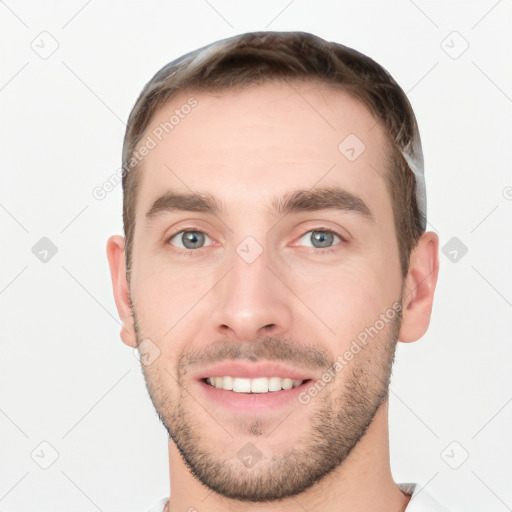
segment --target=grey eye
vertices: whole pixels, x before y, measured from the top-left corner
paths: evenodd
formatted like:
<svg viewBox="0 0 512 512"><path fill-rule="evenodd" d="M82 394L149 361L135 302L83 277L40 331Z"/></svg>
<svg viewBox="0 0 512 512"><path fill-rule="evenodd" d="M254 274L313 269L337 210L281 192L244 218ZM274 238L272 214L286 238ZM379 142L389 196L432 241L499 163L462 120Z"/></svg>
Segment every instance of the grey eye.
<svg viewBox="0 0 512 512"><path fill-rule="evenodd" d="M307 240L313 244L312 247L317 248L323 248L330 247L334 242L334 236L341 240L339 236L334 233L323 230L312 230L304 234L301 238L307 237Z"/></svg>
<svg viewBox="0 0 512 512"><path fill-rule="evenodd" d="M170 240L176 247L184 249L195 249L202 248L205 242L205 239L210 237L199 231L181 231L172 237ZM176 238L176 242L172 242L175 240Z"/></svg>

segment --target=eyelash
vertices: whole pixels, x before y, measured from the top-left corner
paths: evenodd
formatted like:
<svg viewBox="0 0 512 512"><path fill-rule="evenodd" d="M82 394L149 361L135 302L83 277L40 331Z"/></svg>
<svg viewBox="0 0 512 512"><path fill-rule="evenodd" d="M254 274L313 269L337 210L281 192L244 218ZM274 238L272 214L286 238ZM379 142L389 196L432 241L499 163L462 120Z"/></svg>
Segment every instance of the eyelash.
<svg viewBox="0 0 512 512"><path fill-rule="evenodd" d="M336 251L339 244L347 242L345 238L334 230L321 226L312 229L310 227L302 232L299 238L300 239L306 234L312 232L320 232L329 234L333 234L340 238L341 242L331 247L322 249L320 248L313 248L313 253L325 255ZM207 235L203 231L195 229L188 228L186 229L182 229L174 233L166 238L166 244L169 244L171 240L179 234L190 232L197 232ZM191 250L184 250L173 247L173 251L180 255L194 256L194 253L200 253L202 248Z"/></svg>
<svg viewBox="0 0 512 512"><path fill-rule="evenodd" d="M312 232L319 232L336 235L341 241L340 243L328 248L323 249L317 248L313 248L313 254L322 254L324 255L329 254L338 250L337 247L339 244L346 242L345 238L335 231L331 229L321 226L318 227L313 229L309 228L302 232L299 238L302 238L306 234Z"/></svg>

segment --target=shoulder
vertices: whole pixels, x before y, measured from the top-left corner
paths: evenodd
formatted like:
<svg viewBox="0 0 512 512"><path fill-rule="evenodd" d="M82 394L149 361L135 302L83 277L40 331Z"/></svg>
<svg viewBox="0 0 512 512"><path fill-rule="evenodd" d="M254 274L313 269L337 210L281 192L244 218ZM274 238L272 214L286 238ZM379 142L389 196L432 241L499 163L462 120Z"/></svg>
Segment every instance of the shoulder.
<svg viewBox="0 0 512 512"><path fill-rule="evenodd" d="M160 499L156 502L144 512L163 512L164 508L167 503L168 499L167 497Z"/></svg>
<svg viewBox="0 0 512 512"><path fill-rule="evenodd" d="M449 512L449 511L428 494L424 489L417 484L413 483L399 483L397 485L399 489L407 494L411 495L411 498L405 512ZM165 506L169 498L165 497L160 499L144 512L163 512Z"/></svg>
<svg viewBox="0 0 512 512"><path fill-rule="evenodd" d="M411 498L405 512L450 512L445 507L440 504L420 486L414 483L399 483L397 485L400 490L405 493L411 495Z"/></svg>

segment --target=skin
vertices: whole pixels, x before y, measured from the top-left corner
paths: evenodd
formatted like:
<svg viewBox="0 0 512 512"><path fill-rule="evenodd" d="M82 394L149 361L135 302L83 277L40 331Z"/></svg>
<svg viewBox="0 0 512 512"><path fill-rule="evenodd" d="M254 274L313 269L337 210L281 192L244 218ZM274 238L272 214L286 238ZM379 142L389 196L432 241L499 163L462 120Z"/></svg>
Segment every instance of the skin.
<svg viewBox="0 0 512 512"><path fill-rule="evenodd" d="M170 499L167 511L264 511L404 511L409 499L394 484L389 465L387 389L396 341L409 342L419 339L428 328L437 276L439 239L433 232L425 232L411 255L409 274L402 280L390 197L384 179L384 131L363 105L346 94L315 83L301 84L273 83L239 91L214 93L183 91L156 112L147 131L147 135L193 94L199 105L144 158L136 209L132 275L129 283L126 278L123 237L115 235L108 239L107 251L117 309L123 322L122 341L132 348L146 338L160 350L157 358L143 369L151 398L169 434ZM308 404L295 403L262 413L234 413L208 402L193 378L203 367L229 359L235 353L269 362L278 361L319 377L367 326L371 326L397 301L402 302L402 318L394 317ZM361 198L371 210L373 222L354 212L330 210L294 213L279 217L270 211L271 198L299 188L310 189L335 184ZM147 225L145 215L157 197L170 188L182 192L209 192L225 202L228 213L166 212ZM337 149L341 141L351 132L364 142L366 149L355 161L350 161ZM332 252L315 253L311 234L322 228L332 229L344 238L332 238ZM250 265L235 250L248 235L252 236L264 250ZM169 236L186 229L208 234L201 249L187 249L180 235L169 240ZM257 447L262 457L252 468L242 464L237 454L249 442Z"/></svg>

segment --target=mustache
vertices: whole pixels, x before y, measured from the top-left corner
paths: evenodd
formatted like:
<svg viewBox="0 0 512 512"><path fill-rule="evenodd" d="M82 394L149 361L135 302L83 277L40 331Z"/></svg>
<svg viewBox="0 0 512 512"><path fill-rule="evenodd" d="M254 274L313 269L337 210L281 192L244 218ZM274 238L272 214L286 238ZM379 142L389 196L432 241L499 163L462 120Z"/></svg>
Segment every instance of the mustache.
<svg viewBox="0 0 512 512"><path fill-rule="evenodd" d="M268 336L254 341L243 340L237 341L222 338L213 342L207 346L190 348L180 355L178 359L179 374L185 373L188 367L197 365L205 366L223 362L227 360L242 360L257 362L262 360L319 370L327 369L333 362L325 348L318 345L307 346L294 340L286 338Z"/></svg>

